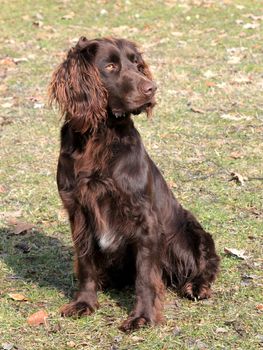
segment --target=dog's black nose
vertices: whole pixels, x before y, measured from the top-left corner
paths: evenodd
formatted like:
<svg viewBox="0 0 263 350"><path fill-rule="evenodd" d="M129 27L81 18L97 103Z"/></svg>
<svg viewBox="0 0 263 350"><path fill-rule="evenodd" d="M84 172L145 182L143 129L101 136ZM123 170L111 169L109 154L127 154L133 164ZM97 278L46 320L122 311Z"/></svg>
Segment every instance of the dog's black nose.
<svg viewBox="0 0 263 350"><path fill-rule="evenodd" d="M157 89L157 86L155 82L151 81L147 81L142 84L142 91L146 96L150 96L154 94L154 93Z"/></svg>

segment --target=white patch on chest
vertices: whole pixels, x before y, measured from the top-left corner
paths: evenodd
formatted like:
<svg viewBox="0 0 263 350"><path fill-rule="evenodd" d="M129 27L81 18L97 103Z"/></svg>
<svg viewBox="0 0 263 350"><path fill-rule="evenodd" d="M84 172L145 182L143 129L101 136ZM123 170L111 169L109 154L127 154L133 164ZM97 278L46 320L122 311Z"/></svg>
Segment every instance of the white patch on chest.
<svg viewBox="0 0 263 350"><path fill-rule="evenodd" d="M121 235L115 232L113 232L107 231L109 232L104 232L100 234L99 243L99 245L102 251L107 251L112 253L119 248L119 247L123 241L124 237Z"/></svg>
<svg viewBox="0 0 263 350"><path fill-rule="evenodd" d="M115 236L113 235L109 232L104 232L106 233L102 233L100 238L99 240L99 244L102 250L112 250L115 239Z"/></svg>

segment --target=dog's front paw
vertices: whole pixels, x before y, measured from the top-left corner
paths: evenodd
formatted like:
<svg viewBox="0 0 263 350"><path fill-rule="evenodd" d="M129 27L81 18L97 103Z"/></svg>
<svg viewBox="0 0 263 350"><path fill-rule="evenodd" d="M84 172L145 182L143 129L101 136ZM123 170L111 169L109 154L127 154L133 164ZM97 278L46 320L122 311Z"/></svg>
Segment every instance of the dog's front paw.
<svg viewBox="0 0 263 350"><path fill-rule="evenodd" d="M125 332L129 332L140 328L146 325L151 323L150 320L143 316L135 317L130 316L128 319L123 322L119 328L121 331Z"/></svg>
<svg viewBox="0 0 263 350"><path fill-rule="evenodd" d="M195 300L196 298L194 294L193 288L193 284L189 282L187 283L181 288L180 292L181 296L185 297L190 300Z"/></svg>
<svg viewBox="0 0 263 350"><path fill-rule="evenodd" d="M206 285L201 285L198 290L198 299L200 300L204 299L208 299L212 296L212 292L210 287Z"/></svg>
<svg viewBox="0 0 263 350"><path fill-rule="evenodd" d="M99 306L99 304L98 303L91 305L90 303L83 301L77 301L77 300L65 305L60 309L61 316L66 317L70 317L72 316L79 317L83 315L89 315L95 311Z"/></svg>
<svg viewBox="0 0 263 350"><path fill-rule="evenodd" d="M189 282L185 284L181 290L181 295L191 300L199 300L206 299L210 298L212 294L210 286L209 286L206 284L204 284L196 285L190 282Z"/></svg>

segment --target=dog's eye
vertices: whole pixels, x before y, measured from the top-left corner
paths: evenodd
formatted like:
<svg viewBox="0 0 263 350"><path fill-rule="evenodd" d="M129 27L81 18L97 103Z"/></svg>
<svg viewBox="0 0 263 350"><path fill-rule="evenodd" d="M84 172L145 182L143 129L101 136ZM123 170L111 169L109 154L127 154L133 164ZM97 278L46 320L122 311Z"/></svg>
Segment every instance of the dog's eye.
<svg viewBox="0 0 263 350"><path fill-rule="evenodd" d="M109 63L111 64L107 64L105 67L105 69L109 72L110 72L116 69L117 67L117 65L113 63Z"/></svg>

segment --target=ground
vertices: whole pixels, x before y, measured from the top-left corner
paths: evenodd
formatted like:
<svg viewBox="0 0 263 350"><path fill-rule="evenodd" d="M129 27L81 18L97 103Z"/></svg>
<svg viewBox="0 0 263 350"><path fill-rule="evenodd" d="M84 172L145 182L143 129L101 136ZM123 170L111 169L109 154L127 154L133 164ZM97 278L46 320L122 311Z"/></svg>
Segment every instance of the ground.
<svg viewBox="0 0 263 350"><path fill-rule="evenodd" d="M37 1L1 0L0 36L0 134L1 138L0 205L1 230L0 251L0 349L48 349L150 350L191 349L259 349L263 343L261 253L263 218L262 198L263 68L263 14L261 1L242 0L120 1ZM158 102L153 119L149 121L144 115L134 118L149 153L158 165L178 199L197 216L207 230L213 234L221 261L221 272L215 284L213 298L207 301L195 302L181 299L174 291L167 291L165 303L166 322L160 327L142 329L136 333L125 335L117 329L131 308L134 296L131 290L121 292L109 291L99 294L100 310L94 315L80 319L62 319L59 315L59 308L70 299L75 287L72 263L72 248L69 227L58 196L55 180L56 165L59 148L59 128L61 123L57 110L47 106L47 87L52 71L81 34L91 38L105 36L125 37L137 42L150 65L158 85ZM41 309L49 314L45 324L34 326L28 324L28 317Z"/></svg>

